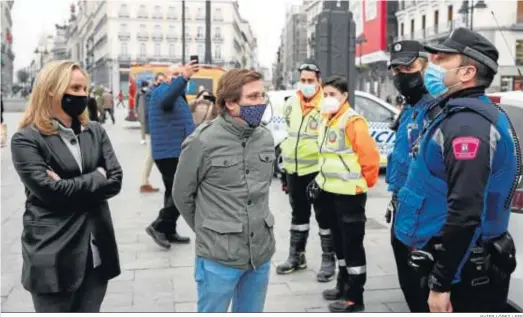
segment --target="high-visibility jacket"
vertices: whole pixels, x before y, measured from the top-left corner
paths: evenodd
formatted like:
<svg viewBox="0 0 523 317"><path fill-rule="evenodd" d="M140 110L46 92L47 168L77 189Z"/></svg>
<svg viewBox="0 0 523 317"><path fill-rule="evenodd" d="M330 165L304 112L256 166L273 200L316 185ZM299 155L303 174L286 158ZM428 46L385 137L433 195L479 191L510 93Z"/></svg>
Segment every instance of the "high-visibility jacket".
<svg viewBox="0 0 523 317"><path fill-rule="evenodd" d="M356 116L364 120L366 120L350 107L346 107L345 112L333 119L323 118L320 122L320 129L318 141L320 153L319 163L320 171L316 177L316 181L320 188L325 191L330 193L346 195L355 195L361 193L367 192L368 188L367 182L362 173L362 169L359 163L357 153L355 153L349 139L346 134L346 129L348 122Z"/></svg>
<svg viewBox="0 0 523 317"><path fill-rule="evenodd" d="M288 138L279 146L282 152L283 164L286 173L291 174L297 173L300 176L307 175L319 171L318 162L319 151L317 141L320 116L320 107L323 100L323 94L320 90L311 102L315 104L315 107L304 113L302 109L300 95L293 96L288 100L284 109L284 113L288 131Z"/></svg>

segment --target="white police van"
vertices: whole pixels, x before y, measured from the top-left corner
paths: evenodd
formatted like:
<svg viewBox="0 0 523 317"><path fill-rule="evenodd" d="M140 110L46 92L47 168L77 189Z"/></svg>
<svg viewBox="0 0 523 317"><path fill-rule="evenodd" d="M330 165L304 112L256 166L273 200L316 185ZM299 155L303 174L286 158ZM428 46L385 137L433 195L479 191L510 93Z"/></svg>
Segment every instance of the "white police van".
<svg viewBox="0 0 523 317"><path fill-rule="evenodd" d="M509 225L509 231L515 243L516 249L516 255L517 267L511 278L508 300L510 311L517 312L515 311L523 312L523 180L520 176L519 184L514 195L511 208L512 213ZM512 91L489 94L489 98L494 102L500 105L507 113L515 129L519 139L520 145L523 145L523 91Z"/></svg>
<svg viewBox="0 0 523 317"><path fill-rule="evenodd" d="M367 119L372 137L376 140L380 153L380 164L382 168L386 167L388 154L392 151L395 140L395 132L388 128L390 124L399 114L399 110L390 104L370 94L360 91L355 91L355 102L354 109ZM266 111L264 119L268 121L267 128L271 129L275 142L275 149L277 160L275 160L275 173L281 173L282 169L282 163L281 152L279 146L287 136L287 129L283 112L283 107L285 103L285 98L296 94L296 90L284 90L280 91L270 91L267 93L269 101L272 107L272 120L270 110Z"/></svg>

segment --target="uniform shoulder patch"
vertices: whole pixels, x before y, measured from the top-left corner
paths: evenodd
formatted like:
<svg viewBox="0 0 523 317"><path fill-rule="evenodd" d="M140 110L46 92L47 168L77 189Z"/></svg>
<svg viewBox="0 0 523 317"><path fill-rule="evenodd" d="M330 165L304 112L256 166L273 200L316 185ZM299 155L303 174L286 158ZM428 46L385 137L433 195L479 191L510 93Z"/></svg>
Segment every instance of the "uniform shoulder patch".
<svg viewBox="0 0 523 317"><path fill-rule="evenodd" d="M464 137L459 137L455 138L452 142L452 147L454 158L457 160L472 160L476 158L479 150L480 140L475 137L468 136Z"/></svg>

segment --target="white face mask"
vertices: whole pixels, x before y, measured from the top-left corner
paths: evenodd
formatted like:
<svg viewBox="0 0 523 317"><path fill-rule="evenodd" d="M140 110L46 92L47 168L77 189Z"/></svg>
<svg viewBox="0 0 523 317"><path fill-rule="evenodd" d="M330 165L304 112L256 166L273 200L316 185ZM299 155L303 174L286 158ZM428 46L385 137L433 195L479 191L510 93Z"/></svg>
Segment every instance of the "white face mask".
<svg viewBox="0 0 523 317"><path fill-rule="evenodd" d="M316 90L316 85L314 84L304 84L300 82L297 87L302 93L306 98L312 97L315 94Z"/></svg>
<svg viewBox="0 0 523 317"><path fill-rule="evenodd" d="M324 98L321 109L322 114L323 113L333 114L335 113L339 110L341 106L341 102L336 98L331 96L327 96L329 97Z"/></svg>

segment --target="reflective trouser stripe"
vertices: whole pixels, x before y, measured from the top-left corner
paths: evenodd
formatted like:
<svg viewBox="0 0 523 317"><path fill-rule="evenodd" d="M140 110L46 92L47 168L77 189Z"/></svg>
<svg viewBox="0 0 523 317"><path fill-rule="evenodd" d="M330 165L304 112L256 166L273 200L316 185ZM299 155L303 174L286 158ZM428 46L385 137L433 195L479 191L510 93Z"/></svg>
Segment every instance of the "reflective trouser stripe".
<svg viewBox="0 0 523 317"><path fill-rule="evenodd" d="M304 159L298 159L287 157L283 157L283 161L289 163L295 163L297 160L298 164L309 165L313 165L318 164L318 160Z"/></svg>
<svg viewBox="0 0 523 317"><path fill-rule="evenodd" d="M346 267L346 263L344 259L338 259L338 266L344 267L345 265Z"/></svg>
<svg viewBox="0 0 523 317"><path fill-rule="evenodd" d="M329 229L319 229L319 234L323 236L329 235L331 234L331 230Z"/></svg>
<svg viewBox="0 0 523 317"><path fill-rule="evenodd" d="M353 180L357 180L361 178L361 173L347 172L324 172L322 173L325 178L337 178L346 181Z"/></svg>
<svg viewBox="0 0 523 317"><path fill-rule="evenodd" d="M291 226L291 230L300 231L308 231L310 227L309 224L304 224L298 225L292 224Z"/></svg>
<svg viewBox="0 0 523 317"><path fill-rule="evenodd" d="M349 274L353 275L357 275L366 273L366 266L360 266L356 267L347 267L348 273Z"/></svg>
<svg viewBox="0 0 523 317"><path fill-rule="evenodd" d="M320 150L320 153L325 153L342 155L347 154L353 154L354 152L352 148L345 149L341 150L337 149L336 150L332 150L328 148L324 147L323 146Z"/></svg>

